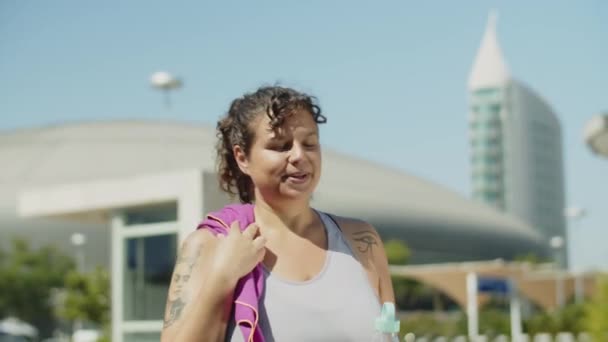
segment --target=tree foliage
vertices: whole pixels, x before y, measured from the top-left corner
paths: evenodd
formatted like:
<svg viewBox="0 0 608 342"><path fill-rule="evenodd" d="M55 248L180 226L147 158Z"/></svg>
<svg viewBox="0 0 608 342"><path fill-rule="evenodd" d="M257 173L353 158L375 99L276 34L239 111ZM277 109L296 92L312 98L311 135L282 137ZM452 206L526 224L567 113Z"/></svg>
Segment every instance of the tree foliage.
<svg viewBox="0 0 608 342"><path fill-rule="evenodd" d="M552 261L548 259L540 257L537 254L533 253L526 253L528 254L524 254L515 256L514 261L521 262L527 262L534 265Z"/></svg>
<svg viewBox="0 0 608 342"><path fill-rule="evenodd" d="M107 329L110 321L109 304L110 306L109 275L106 269L99 268L90 273L84 274L76 272L73 258L62 253L52 246L45 246L34 250L25 239L14 239L8 248L0 250L0 318L7 317L15 317L36 326L43 337L50 335L59 322L59 318L69 322L77 320L93 323Z"/></svg>
<svg viewBox="0 0 608 342"><path fill-rule="evenodd" d="M603 341L608 340L608 275L598 276L595 292L593 298L587 305L585 309L587 316L587 322L586 327L596 341Z"/></svg>
<svg viewBox="0 0 608 342"><path fill-rule="evenodd" d="M109 315L110 311L110 288L109 273L104 269L99 267L92 272L88 273L80 273L72 271L67 274L65 280L65 296L64 303L58 313L63 318L70 321L78 320L90 322L102 326L109 324L110 319Z"/></svg>
<svg viewBox="0 0 608 342"><path fill-rule="evenodd" d="M48 246L33 250L25 239L14 239L8 248L0 252L0 317L12 316L33 324L39 328L42 333L47 332L54 323L52 296L53 290L64 286L64 275L75 268L73 260L53 247Z"/></svg>
<svg viewBox="0 0 608 342"><path fill-rule="evenodd" d="M389 240L384 243L384 245L389 265L403 265L407 264L412 253L406 243L400 240L396 240L392 239L394 240Z"/></svg>
<svg viewBox="0 0 608 342"><path fill-rule="evenodd" d="M401 326L400 333L402 336L408 333L412 333L419 337L426 337L430 340L435 336L455 336L463 334L466 334L466 330L462 331L462 329L459 325L459 321L461 314L452 315L448 315L432 312L417 312L403 317L401 321Z"/></svg>
<svg viewBox="0 0 608 342"><path fill-rule="evenodd" d="M402 307L406 303L412 300L419 292L421 288L418 283L414 280L396 276L391 276L397 306ZM384 246L389 265L405 265L409 260L411 252L406 243L401 240L397 240L396 239L385 241Z"/></svg>

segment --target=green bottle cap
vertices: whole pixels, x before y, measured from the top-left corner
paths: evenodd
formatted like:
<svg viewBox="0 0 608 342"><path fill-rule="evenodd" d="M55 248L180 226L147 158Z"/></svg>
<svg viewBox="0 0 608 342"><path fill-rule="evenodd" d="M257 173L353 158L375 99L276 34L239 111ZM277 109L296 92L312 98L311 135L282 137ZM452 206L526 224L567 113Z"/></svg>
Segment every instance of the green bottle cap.
<svg viewBox="0 0 608 342"><path fill-rule="evenodd" d="M376 318L375 325L376 330L383 333L398 333L400 329L400 321L396 319L395 314L395 307L394 303L389 302L385 302L382 307L380 316Z"/></svg>

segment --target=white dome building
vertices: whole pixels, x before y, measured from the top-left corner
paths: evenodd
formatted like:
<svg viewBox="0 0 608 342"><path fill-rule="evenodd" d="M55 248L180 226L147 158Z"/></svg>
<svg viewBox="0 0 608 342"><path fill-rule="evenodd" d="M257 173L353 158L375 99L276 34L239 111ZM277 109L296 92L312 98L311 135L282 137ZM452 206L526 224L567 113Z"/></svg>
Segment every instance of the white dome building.
<svg viewBox="0 0 608 342"><path fill-rule="evenodd" d="M0 235L4 243L13 235L25 236L38 243L54 242L69 250L71 233L85 232L89 241L87 265L109 262L108 232L105 224L39 219L26 219L18 217L16 203L20 191L58 185L126 178L194 168L213 172L215 165L214 153L215 129L205 125L156 121L112 121L69 124L19 130L0 133L0 157L4 162L0 172ZM527 225L511 217L499 213L483 205L475 203L447 189L403 172L339 154L325 148L322 180L314 200L316 207L341 215L357 217L368 220L375 225L383 236L403 238L414 251L413 262L427 262L483 259L502 257L507 258L532 251L542 254L546 252L544 240Z"/></svg>

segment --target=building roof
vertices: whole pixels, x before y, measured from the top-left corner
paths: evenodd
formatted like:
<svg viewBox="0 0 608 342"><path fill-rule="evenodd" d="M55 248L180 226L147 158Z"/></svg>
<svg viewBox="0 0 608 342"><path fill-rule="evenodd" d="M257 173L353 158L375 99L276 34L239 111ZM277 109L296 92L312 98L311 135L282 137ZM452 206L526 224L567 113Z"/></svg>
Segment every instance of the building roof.
<svg viewBox="0 0 608 342"><path fill-rule="evenodd" d="M142 173L156 173L187 168L212 166L214 162L213 155L214 131L211 127L198 124L156 121L123 120L116 121L73 123L18 130L0 133L0 158L5 162L0 170L0 186L4 189L9 189L88 181L106 178L117 178L131 176ZM3 191L0 195L0 207L8 194L12 200L13 195Z"/></svg>

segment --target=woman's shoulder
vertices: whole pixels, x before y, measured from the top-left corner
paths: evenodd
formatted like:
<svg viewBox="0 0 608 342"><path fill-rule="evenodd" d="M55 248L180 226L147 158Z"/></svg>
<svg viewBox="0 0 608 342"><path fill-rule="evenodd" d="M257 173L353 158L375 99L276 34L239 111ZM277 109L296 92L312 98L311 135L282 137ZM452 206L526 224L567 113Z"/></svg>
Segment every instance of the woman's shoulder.
<svg viewBox="0 0 608 342"><path fill-rule="evenodd" d="M387 278L390 280L388 273L387 259L382 240L378 232L374 226L368 222L357 218L340 216L329 214L338 225L341 231L343 236L349 245L354 257L359 261L366 271L372 287L376 292L379 298L382 298L382 291L386 291L388 293L392 292L392 289L384 290L381 289Z"/></svg>
<svg viewBox="0 0 608 342"><path fill-rule="evenodd" d="M186 236L182 242L182 248L192 249L193 248L197 248L201 246L209 243L215 240L215 237L213 233L207 230L203 229L199 229L191 232Z"/></svg>
<svg viewBox="0 0 608 342"><path fill-rule="evenodd" d="M379 235L376 229L373 225L366 221L358 218L342 216L337 215L330 213L325 213L328 215L337 223L341 231L345 234L355 236L364 236L371 235L375 238L379 239Z"/></svg>
<svg viewBox="0 0 608 342"><path fill-rule="evenodd" d="M331 214L327 214L333 219L340 229L344 237L350 246L352 251L360 261L365 265L373 264L383 261L384 254L384 247L380 235L374 226L368 222L357 218L340 216Z"/></svg>

